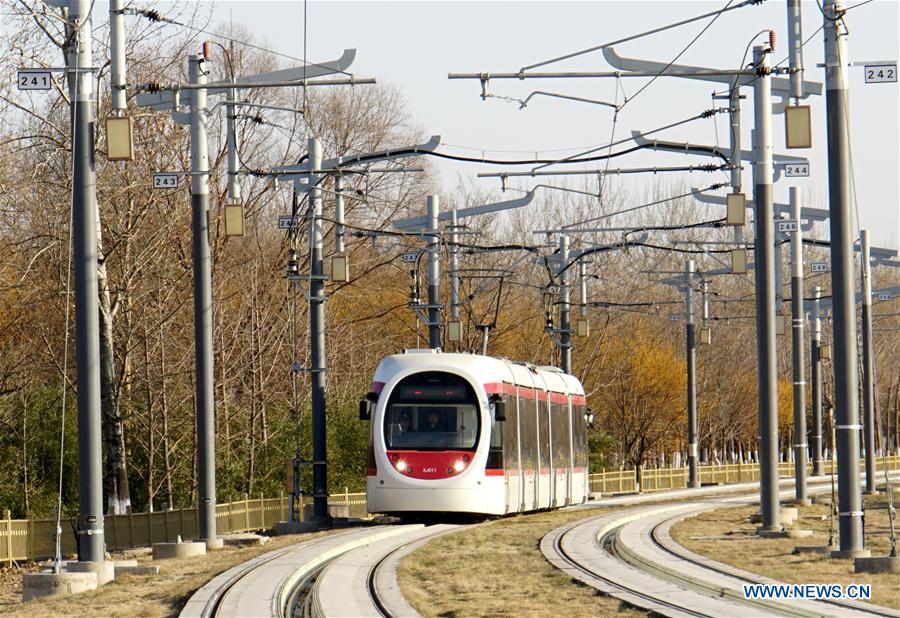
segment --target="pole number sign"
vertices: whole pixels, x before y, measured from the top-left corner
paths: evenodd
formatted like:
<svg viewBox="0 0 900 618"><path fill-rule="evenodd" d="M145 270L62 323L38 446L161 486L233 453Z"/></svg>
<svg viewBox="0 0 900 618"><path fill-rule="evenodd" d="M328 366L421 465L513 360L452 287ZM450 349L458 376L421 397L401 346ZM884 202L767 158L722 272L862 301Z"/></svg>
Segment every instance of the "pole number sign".
<svg viewBox="0 0 900 618"><path fill-rule="evenodd" d="M279 215L277 221L277 225L278 229L285 230L294 229L299 227L298 217L295 217L291 215Z"/></svg>
<svg viewBox="0 0 900 618"><path fill-rule="evenodd" d="M777 222L777 231L782 233L795 232L798 230L798 222L795 220L783 220Z"/></svg>
<svg viewBox="0 0 900 618"><path fill-rule="evenodd" d="M668 316L669 321L676 322L680 321L681 319L681 315L676 313L673 313Z"/></svg>
<svg viewBox="0 0 900 618"><path fill-rule="evenodd" d="M816 262L811 262L811 271L814 273L823 273L827 272L827 263L823 261Z"/></svg>
<svg viewBox="0 0 900 618"><path fill-rule="evenodd" d="M179 183L179 175L176 173L154 173L153 178L153 189L173 189L178 187Z"/></svg>
<svg viewBox="0 0 900 618"><path fill-rule="evenodd" d="M19 90L49 90L52 85L51 71L35 70L21 70L17 72L17 86Z"/></svg>
<svg viewBox="0 0 900 618"><path fill-rule="evenodd" d="M809 163L799 163L797 164L785 164L785 177L809 177Z"/></svg>
<svg viewBox="0 0 900 618"><path fill-rule="evenodd" d="M870 65L864 65L865 83L884 83L897 82L897 63L892 64Z"/></svg>
<svg viewBox="0 0 900 618"><path fill-rule="evenodd" d="M403 262L407 262L411 263L416 261L418 257L418 253L414 252L409 252L402 254L401 258Z"/></svg>
<svg viewBox="0 0 900 618"><path fill-rule="evenodd" d="M881 292L877 294L877 299L880 301L890 301L892 298L892 294L890 293Z"/></svg>

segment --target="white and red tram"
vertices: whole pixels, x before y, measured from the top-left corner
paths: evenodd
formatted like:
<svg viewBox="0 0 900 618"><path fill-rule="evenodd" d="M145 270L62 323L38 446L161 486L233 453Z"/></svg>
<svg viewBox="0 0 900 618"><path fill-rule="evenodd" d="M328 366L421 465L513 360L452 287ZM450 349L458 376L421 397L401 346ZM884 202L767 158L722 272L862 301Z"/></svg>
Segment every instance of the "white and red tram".
<svg viewBox="0 0 900 618"><path fill-rule="evenodd" d="M408 513L451 512L501 515L583 503L588 497L588 464L587 423L590 416L581 384L575 377L554 369L472 354L443 353L431 350L410 350L383 358L376 371L371 391L361 403L360 418L371 420L367 464L367 510L371 513Z"/></svg>

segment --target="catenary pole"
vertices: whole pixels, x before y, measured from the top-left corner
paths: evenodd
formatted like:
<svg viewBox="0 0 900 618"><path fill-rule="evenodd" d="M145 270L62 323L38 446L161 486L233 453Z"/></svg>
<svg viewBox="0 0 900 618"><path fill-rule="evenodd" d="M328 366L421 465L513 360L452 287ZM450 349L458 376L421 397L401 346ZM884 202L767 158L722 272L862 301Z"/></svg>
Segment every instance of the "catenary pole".
<svg viewBox="0 0 900 618"><path fill-rule="evenodd" d="M863 379L864 433L866 479L865 493L870 494L875 493L875 424L874 401L874 362L872 320L872 290L870 252L869 230L863 228L860 232L860 239L861 251L860 255L862 298L862 329Z"/></svg>
<svg viewBox="0 0 900 618"><path fill-rule="evenodd" d="M812 472L815 477L824 474L823 450L823 418L822 414L823 398L823 381L821 347L822 325L820 315L820 305L821 287L815 286L813 293L810 320L812 330L810 340L812 399L812 428L810 438L812 457Z"/></svg>
<svg viewBox="0 0 900 618"><path fill-rule="evenodd" d="M225 109L226 119L227 174L227 201L231 203L241 202L240 190L237 179L238 167L238 150L236 126L237 105L236 104L236 89L229 89L227 92L227 97Z"/></svg>
<svg viewBox="0 0 900 618"><path fill-rule="evenodd" d="M102 498L99 317L96 189L94 163L93 73L87 70L92 67L92 45L91 2L87 0L69 0L67 30L70 35L68 50L68 82L71 112L73 185L72 192L72 235L75 282L76 359L78 435L78 467L79 515L77 527L79 562L103 562L105 555L104 521Z"/></svg>
<svg viewBox="0 0 900 618"><path fill-rule="evenodd" d="M806 471L807 451L805 359L805 315L803 305L804 286L801 220L801 189L793 185L790 189L790 201L792 218L796 223L796 230L791 233L790 243L791 261L792 366L793 382L793 418L795 485L795 498L798 504L808 504Z"/></svg>
<svg viewBox="0 0 900 618"><path fill-rule="evenodd" d="M802 85L804 72L803 67L803 55L802 51L803 43L801 13L801 5L800 0L787 0L787 13L790 78L790 96L794 98L796 103L803 97L803 89Z"/></svg>
<svg viewBox="0 0 900 618"><path fill-rule="evenodd" d="M579 319L587 319L587 264L583 261L579 261L578 266L579 288Z"/></svg>
<svg viewBox="0 0 900 618"><path fill-rule="evenodd" d="M760 506L762 517L760 532L780 531L780 508L778 496L778 420L774 315L775 303L774 291L775 285L773 234L772 166L771 77L768 72L767 47L755 46L753 50L753 62L760 77L753 83L754 107L753 176L756 212L755 222L756 280L756 310L757 332L759 419L760 441Z"/></svg>
<svg viewBox="0 0 900 618"><path fill-rule="evenodd" d="M211 275L211 256L209 240L209 191L208 184L209 168L207 134L207 90L201 87L207 82L207 73L204 68L205 58L200 54L189 55L188 70L190 84L199 87L190 91L190 146L194 301L194 324L195 346L197 453L198 460L199 538L209 543L216 540L216 495L213 374L213 341Z"/></svg>
<svg viewBox="0 0 900 618"><path fill-rule="evenodd" d="M450 227L449 233L450 247L450 320L456 323L459 319L459 268L458 253L459 249L458 244L458 222L457 209L454 207L451 212Z"/></svg>
<svg viewBox="0 0 900 618"><path fill-rule="evenodd" d="M110 0L109 7L110 49L110 71L111 105L112 111L123 112L127 110L126 89L126 67L125 44L124 15L124 0Z"/></svg>
<svg viewBox="0 0 900 618"><path fill-rule="evenodd" d="M439 288L440 284L439 273L440 240L439 221L439 196L430 194L427 198L428 234L431 238L428 246L427 283L428 305L427 309L429 340L429 348L436 349L441 349L441 328L439 307L440 299Z"/></svg>
<svg viewBox="0 0 900 618"><path fill-rule="evenodd" d="M695 266L693 259L686 259L685 264L685 318L687 382L688 459L689 466L688 481L688 487L695 488L700 487L698 460L699 455L696 386L696 358L695 315L693 285Z"/></svg>
<svg viewBox="0 0 900 618"><path fill-rule="evenodd" d="M313 519L321 523L328 523L330 519L327 506L328 487L327 480L326 387L324 311L325 285L323 257L322 198L318 185L322 177L317 172L321 169L322 149L319 139L314 137L308 140L309 198L310 272L309 294L310 312L310 359L313 453Z"/></svg>
<svg viewBox="0 0 900 618"><path fill-rule="evenodd" d="M334 190L335 224L334 228L335 246L335 253L341 256L345 250L345 229L344 225L345 219L345 208L343 188L343 175L337 174L334 179Z"/></svg>
<svg viewBox="0 0 900 618"><path fill-rule="evenodd" d="M837 557L854 557L865 553L862 525L863 514L859 481L859 420L855 306L853 277L849 173L848 88L845 75L847 30L845 5L842 1L825 0L823 8L823 24L825 44L826 106L828 149L829 195L834 352L833 361L835 381L834 398L838 469L838 504L840 547L833 555Z"/></svg>
<svg viewBox="0 0 900 618"><path fill-rule="evenodd" d="M571 373L571 321L570 292L568 276L568 270L564 270L560 276L559 330L560 366L564 373ZM569 236L564 234L559 236L559 258L562 269L568 266L569 256Z"/></svg>
<svg viewBox="0 0 900 618"><path fill-rule="evenodd" d="M730 181L733 193L742 193L742 151L741 122L740 118L741 106L740 87L733 87L730 92L729 112L731 157L730 163L731 167L730 176ZM734 226L734 241L737 245L743 242L743 226Z"/></svg>

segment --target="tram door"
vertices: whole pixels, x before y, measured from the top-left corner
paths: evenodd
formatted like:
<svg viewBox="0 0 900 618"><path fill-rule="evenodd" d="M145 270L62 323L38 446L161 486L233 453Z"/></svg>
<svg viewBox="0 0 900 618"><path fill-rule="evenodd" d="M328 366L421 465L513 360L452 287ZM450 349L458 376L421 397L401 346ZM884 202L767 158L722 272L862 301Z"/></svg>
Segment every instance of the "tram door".
<svg viewBox="0 0 900 618"><path fill-rule="evenodd" d="M514 399L516 434L516 462L517 472L515 481L517 489L515 510L521 511L524 510L525 500L525 473L522 449L523 445L522 438L522 418L523 411L522 400L520 396L520 388L516 385L516 394Z"/></svg>
<svg viewBox="0 0 900 618"><path fill-rule="evenodd" d="M567 423L568 428L567 435L567 443L569 454L568 463L566 467L566 475L567 479L566 484L566 504L569 505L575 502L574 495L574 468L577 455L574 446L574 408L572 404L572 396L567 395L568 402L565 406Z"/></svg>
<svg viewBox="0 0 900 618"><path fill-rule="evenodd" d="M548 431L548 466L549 504L551 508L555 505L557 496L556 485L556 466L558 462L558 446L555 439L556 425L556 420L553 416L552 394L547 390L544 408Z"/></svg>

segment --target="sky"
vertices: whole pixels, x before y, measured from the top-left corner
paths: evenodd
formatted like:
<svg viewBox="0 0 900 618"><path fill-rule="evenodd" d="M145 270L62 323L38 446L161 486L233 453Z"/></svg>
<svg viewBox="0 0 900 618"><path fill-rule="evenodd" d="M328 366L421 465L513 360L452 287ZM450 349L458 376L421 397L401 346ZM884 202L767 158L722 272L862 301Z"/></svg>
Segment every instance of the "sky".
<svg viewBox="0 0 900 618"><path fill-rule="evenodd" d="M500 96L523 99L535 89L605 101L632 97L647 79L491 80L490 89L498 97L481 100L478 80L447 80L448 72L517 72L521 67L655 28L723 7L726 1L629 1L557 2L512 0L495 2L454 1L348 2L331 0L307 3L307 59L314 63L338 58L346 47L358 49L351 73L400 88L412 117L427 135L440 134L445 152L506 159L563 156L629 136L632 130L648 131L725 104L710 97L722 84L668 77L658 79L624 107L613 124L614 111L606 106L546 97L533 98L524 109ZM852 160L855 199L853 225L871 229L872 245L900 249L900 206L898 200L898 84L865 84L862 65L849 68ZM738 67L753 36L763 30L776 30L775 63L787 56L786 1L770 0L722 14L682 55L678 63L724 69ZM244 24L268 47L302 59L304 50L304 3L299 1L219 1L211 4L214 22ZM894 0L874 0L847 13L849 62L898 60L899 3ZM778 181L775 186L775 202L787 203L790 184L802 187L805 206L828 208L825 96L811 96L803 102L812 105L813 149L785 150L783 116L774 116L773 129L775 152L809 157L811 177ZM669 63L707 25L707 19L616 46L619 55ZM823 56L822 17L816 2L802 2L806 80L824 82ZM728 144L727 116L721 113L716 119L698 120L658 134L659 139L724 146ZM461 179L487 191L499 188L498 179L475 179L477 173L508 168L437 161L444 192L451 192ZM615 159L610 167L674 166L717 162L711 159L645 151ZM612 71L598 51L540 68L546 71ZM749 149L752 120L752 90L745 87L742 118L744 148ZM683 177L694 188L726 180L724 173L694 173ZM510 186L526 188L539 181L528 179L510 179ZM750 165L746 165L743 178L746 193L752 188ZM631 176L628 183L653 183L651 176ZM550 178L539 182L563 183L566 179ZM706 215L710 207L697 205Z"/></svg>

